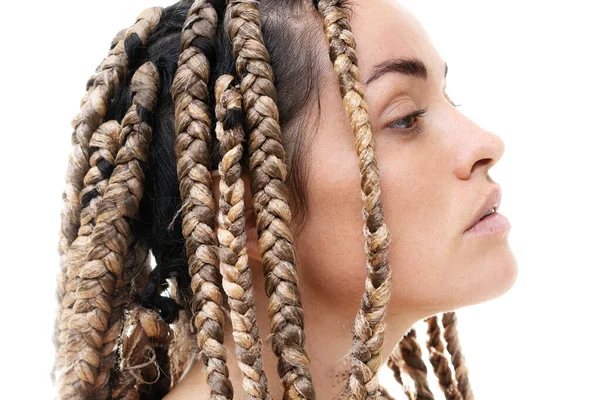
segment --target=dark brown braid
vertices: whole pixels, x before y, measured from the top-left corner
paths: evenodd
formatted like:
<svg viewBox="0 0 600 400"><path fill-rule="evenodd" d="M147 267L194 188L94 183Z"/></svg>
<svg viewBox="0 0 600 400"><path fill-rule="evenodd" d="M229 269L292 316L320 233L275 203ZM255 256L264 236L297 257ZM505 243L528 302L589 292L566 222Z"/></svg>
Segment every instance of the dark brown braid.
<svg viewBox="0 0 600 400"><path fill-rule="evenodd" d="M214 37L217 24L217 13L208 0L196 0L190 8L181 36L181 50L177 71L174 78L171 91L175 107L177 170L182 201L183 229L186 245L192 289L194 296L191 306L200 356L206 368L206 378L211 390L211 399L233 399L233 391L226 362L227 356L223 343L223 328L225 317L221 307L222 300L219 267L217 239L215 232L216 206L213 198L210 151L212 147L211 130L211 110L207 103L209 94L207 85L210 77L210 67L208 59L199 46L198 41Z"/></svg>
<svg viewBox="0 0 600 400"><path fill-rule="evenodd" d="M391 273L388 261L388 252L391 236L384 222L383 207L379 182L379 174L375 156L375 143L372 135L364 89L360 79L355 48L355 43L344 8L340 7L338 0L320 0L317 7L323 18L323 25L330 47L330 57L339 80L345 110L349 118L355 138L355 145L361 177L361 191L364 204L363 213L367 274L366 287L355 322L353 344L351 352L352 372L348 382L349 396L356 399L375 398L378 394L379 385L377 373L382 363L381 353L384 340L384 322L386 306L391 293Z"/></svg>
<svg viewBox="0 0 600 400"><path fill-rule="evenodd" d="M252 274L249 266L246 244L245 221L244 183L241 177L241 161L244 150L242 143L245 135L242 124L242 97L239 86L235 84L233 75L225 74L218 78L215 85L216 111L217 122L216 129L216 136L219 141L222 159L219 165L220 179L220 203L218 219L218 236L220 248L220 270L223 277L223 288L227 296L229 306L238 363L243 374L243 387L251 399L270 399L266 376L263 370L261 353L262 343L257 326L252 283Z"/></svg>
<svg viewBox="0 0 600 400"><path fill-rule="evenodd" d="M61 398L89 397L108 381L102 375L98 375L103 347L102 342L108 327L109 317L112 311L112 297L116 287L117 281L122 274L123 260L127 255L130 227L126 218L132 218L136 216L140 199L143 193L143 173L140 167L140 162L147 163L147 149L152 129L147 120L156 103L159 84L158 72L152 62L147 62L136 71L132 79L131 89L134 94L132 106L122 121L120 142L124 144L117 154L114 170L98 209L86 263L79 272L80 282L77 288L73 314L69 321L66 362L69 367L61 379L59 390Z"/></svg>
<svg viewBox="0 0 600 400"><path fill-rule="evenodd" d="M428 374L427 368L422 358L422 353L416 337L416 330L412 327L407 334L403 338L399 344L402 360L401 368L407 371L415 385L417 400L434 400L434 396L429 388L427 379Z"/></svg>
<svg viewBox="0 0 600 400"><path fill-rule="evenodd" d="M394 348L389 358L388 357L387 365L391 370L395 379L401 386L404 392L408 399L414 400L415 396L410 390L408 386L403 382L401 374L402 356L401 352L401 348L398 343Z"/></svg>
<svg viewBox="0 0 600 400"><path fill-rule="evenodd" d="M457 317L455 312L448 312L443 314L442 319L442 323L444 327L444 337L447 343L447 348L452 360L452 363L454 367L456 378L458 382L458 388L464 400L474 400L474 396L469 383L468 370L462 352L457 330Z"/></svg>
<svg viewBox="0 0 600 400"><path fill-rule="evenodd" d="M428 327L427 332L428 336L427 343L427 348L429 352L429 359L432 365L434 372L438 379L439 385L443 392L447 400L463 400L462 396L457 388L447 359L444 353L444 345L441 340L441 333L437 315L433 315L426 320Z"/></svg>
<svg viewBox="0 0 600 400"><path fill-rule="evenodd" d="M225 23L231 42L237 73L241 80L241 88L246 125L250 135L249 142L250 166L252 182L253 205L257 218L258 245L262 258L266 293L269 298L269 314L271 322L272 348L279 359L278 372L284 386L284 399L315 399L315 393L309 368L310 362L305 350L304 320L295 265L296 259L290 227L291 217L288 188L286 184L287 172L277 104L277 96L269 54L264 43L261 30L261 20L257 1L228 1Z"/></svg>

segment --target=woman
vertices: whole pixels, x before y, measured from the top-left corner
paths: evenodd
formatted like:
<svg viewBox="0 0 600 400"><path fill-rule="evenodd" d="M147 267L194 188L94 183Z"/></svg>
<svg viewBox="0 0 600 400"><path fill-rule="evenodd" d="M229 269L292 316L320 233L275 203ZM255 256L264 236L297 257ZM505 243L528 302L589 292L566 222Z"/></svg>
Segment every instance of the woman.
<svg viewBox="0 0 600 400"><path fill-rule="evenodd" d="M421 319L427 319L429 358L447 399L473 399L456 331L455 309L489 300L505 293L517 279L516 262L507 241L510 224L497 211L502 193L487 173L505 151L501 138L478 127L457 110L445 90L447 66L414 16L393 0L322 1L274 0L226 2L198 0L143 11L133 27L116 35L110 52L88 84L81 111L73 121L73 151L68 173L59 250L62 260L58 288L61 305L56 328L56 377L60 398L210 398L214 399L249 398L390 398L376 376L386 358L409 398L434 398L427 384L427 372L412 326ZM445 356L437 313L441 314L455 376ZM413 379L416 393L411 393L405 378ZM156 268L150 265L149 250L156 261Z"/></svg>

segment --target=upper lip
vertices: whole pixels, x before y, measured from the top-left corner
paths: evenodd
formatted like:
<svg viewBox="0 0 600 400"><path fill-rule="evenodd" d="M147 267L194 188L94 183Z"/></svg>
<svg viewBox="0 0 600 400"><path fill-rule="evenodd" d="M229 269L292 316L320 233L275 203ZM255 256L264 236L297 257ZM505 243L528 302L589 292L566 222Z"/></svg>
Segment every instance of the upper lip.
<svg viewBox="0 0 600 400"><path fill-rule="evenodd" d="M500 186L494 185L488 193L478 209L477 210L471 222L468 227L465 231L469 229L475 225L490 209L495 208L498 210L501 201L502 191Z"/></svg>

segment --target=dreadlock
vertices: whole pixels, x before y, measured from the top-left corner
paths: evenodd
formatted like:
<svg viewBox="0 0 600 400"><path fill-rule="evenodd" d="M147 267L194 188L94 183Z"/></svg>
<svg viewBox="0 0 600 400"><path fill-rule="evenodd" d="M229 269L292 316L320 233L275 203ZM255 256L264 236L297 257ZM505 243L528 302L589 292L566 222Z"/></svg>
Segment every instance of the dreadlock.
<svg viewBox="0 0 600 400"><path fill-rule="evenodd" d="M60 266L57 284L58 310L54 341L57 348L55 372L60 398L162 398L178 381L197 353L204 366L211 399L234 399L225 350L224 326L227 314L231 319L237 359L246 393L252 399L271 399L263 367L246 244L244 189L241 171L251 172L252 208L257 220L258 246L262 259L271 328L271 341L286 399L315 399L315 395L305 343L304 320L296 266L292 220L304 221L307 135L306 118L309 103L319 99L320 69L328 62L305 37L324 32L346 112L353 130L360 169L367 273L365 290L355 321L344 398L360 399L393 398L378 382L377 374L383 360L384 321L392 284L388 253L391 237L384 220L375 147L349 17L351 10L348 0L228 0L182 0L167 8L155 7L143 11L129 29L120 31L111 44L109 53L88 81L80 112L73 120L72 149L67 173L59 241ZM456 330L456 314L445 312L442 321L457 384L444 353L437 316L428 317L430 362L447 399L473 400ZM397 344L387 363L410 399L434 399L427 385L427 372L413 327ZM213 198L212 172L218 170L221 179L218 205ZM401 375L409 375L417 391L411 394Z"/></svg>

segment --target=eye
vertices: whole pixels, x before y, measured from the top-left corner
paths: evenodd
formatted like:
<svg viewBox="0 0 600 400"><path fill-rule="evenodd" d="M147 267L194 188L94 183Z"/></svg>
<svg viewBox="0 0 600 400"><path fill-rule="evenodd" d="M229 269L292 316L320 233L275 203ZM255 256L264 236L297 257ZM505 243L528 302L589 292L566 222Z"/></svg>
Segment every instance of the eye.
<svg viewBox="0 0 600 400"><path fill-rule="evenodd" d="M416 119L425 115L428 110L427 106L426 108L418 110L400 119L395 121L388 125L389 128L403 131L402 134L407 134L415 132L419 132L422 128L422 126L416 123Z"/></svg>

